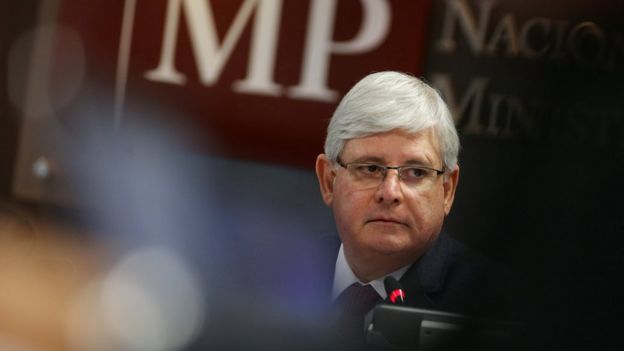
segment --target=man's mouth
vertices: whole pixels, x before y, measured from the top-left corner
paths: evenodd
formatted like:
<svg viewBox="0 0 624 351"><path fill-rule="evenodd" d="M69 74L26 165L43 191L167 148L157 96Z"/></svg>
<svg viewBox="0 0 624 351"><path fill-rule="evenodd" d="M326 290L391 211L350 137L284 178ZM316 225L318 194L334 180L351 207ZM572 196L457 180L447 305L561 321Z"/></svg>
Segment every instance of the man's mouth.
<svg viewBox="0 0 624 351"><path fill-rule="evenodd" d="M372 223L391 224L396 224L408 226L407 225L404 221L395 218L389 217L376 217L371 219L370 219L366 222L368 223Z"/></svg>

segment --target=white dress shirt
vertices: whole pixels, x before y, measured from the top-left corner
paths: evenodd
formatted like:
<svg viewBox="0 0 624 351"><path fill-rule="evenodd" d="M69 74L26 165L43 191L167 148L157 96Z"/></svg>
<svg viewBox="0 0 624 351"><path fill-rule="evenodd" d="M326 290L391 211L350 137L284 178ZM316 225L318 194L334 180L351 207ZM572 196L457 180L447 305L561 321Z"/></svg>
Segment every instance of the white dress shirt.
<svg viewBox="0 0 624 351"><path fill-rule="evenodd" d="M367 284L360 281L353 272L347 262L344 252L343 245L341 244L337 258L335 267L334 278L332 293L332 300L334 300L347 288L354 283L358 282L363 285ZM384 285L384 280L386 276L393 276L398 281L411 266L411 264L399 269L387 275L366 283L371 285L384 301L387 297Z"/></svg>

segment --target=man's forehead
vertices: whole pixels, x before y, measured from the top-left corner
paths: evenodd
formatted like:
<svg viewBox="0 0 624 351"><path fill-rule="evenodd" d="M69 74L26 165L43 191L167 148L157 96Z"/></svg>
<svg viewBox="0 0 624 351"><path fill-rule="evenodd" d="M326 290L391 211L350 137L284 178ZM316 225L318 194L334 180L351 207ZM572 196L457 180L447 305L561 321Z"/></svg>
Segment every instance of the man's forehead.
<svg viewBox="0 0 624 351"><path fill-rule="evenodd" d="M438 158L439 152L437 133L431 127L416 133L412 133L402 130L393 130L386 132L373 134L366 136L349 140L345 145L341 155L362 158L366 158L372 162L377 162L388 161L387 158L401 158L402 162L422 163L423 159L431 161Z"/></svg>
<svg viewBox="0 0 624 351"><path fill-rule="evenodd" d="M438 151L439 149L438 137L433 128L427 128L415 133L409 132L402 129L395 129L385 132L376 133L357 138L349 139L345 144L343 151L350 149L360 149L365 148L376 149L391 146L397 146L407 148L426 148Z"/></svg>

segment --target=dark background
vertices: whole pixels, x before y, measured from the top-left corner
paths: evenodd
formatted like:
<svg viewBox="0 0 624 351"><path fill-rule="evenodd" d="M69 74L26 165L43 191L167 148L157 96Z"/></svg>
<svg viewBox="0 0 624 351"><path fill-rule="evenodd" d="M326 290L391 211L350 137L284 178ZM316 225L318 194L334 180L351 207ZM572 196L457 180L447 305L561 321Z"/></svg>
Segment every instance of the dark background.
<svg viewBox="0 0 624 351"><path fill-rule="evenodd" d="M0 46L2 54L0 57L0 67L1 65L0 76L3 84L0 84L0 108L2 119L0 130L0 190L3 199L10 199L12 194L11 187L11 183L14 159L15 159L17 139L19 134L19 113L9 101L7 88L8 54L10 48L18 36L24 31L32 27L36 22L36 17L38 1L28 0L19 2L9 1L2 2L0 10L2 21L0 21Z"/></svg>

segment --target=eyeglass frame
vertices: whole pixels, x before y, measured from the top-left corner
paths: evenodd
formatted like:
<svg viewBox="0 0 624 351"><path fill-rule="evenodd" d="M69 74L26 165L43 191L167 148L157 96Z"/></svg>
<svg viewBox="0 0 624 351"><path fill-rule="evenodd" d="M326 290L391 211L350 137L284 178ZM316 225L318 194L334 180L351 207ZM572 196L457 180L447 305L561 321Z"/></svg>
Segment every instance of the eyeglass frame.
<svg viewBox="0 0 624 351"><path fill-rule="evenodd" d="M375 163L359 162L355 162L343 163L339 156L334 162L346 170L349 170L348 166L354 165L358 165L365 166L367 165L379 167L382 171L382 175L381 179L380 184L385 180L388 174L388 170L392 169L397 170L397 175L399 179L403 181L401 176L403 169L418 169L432 171L436 172L436 177L446 173L446 166L443 166L442 171L435 168L419 165L413 165L391 166L383 165Z"/></svg>

